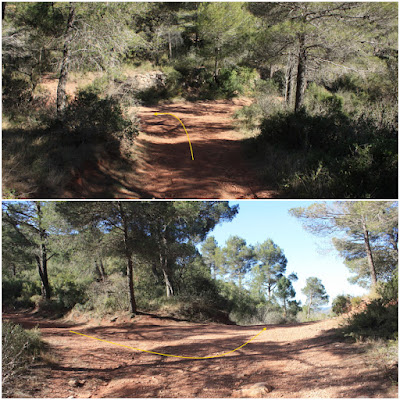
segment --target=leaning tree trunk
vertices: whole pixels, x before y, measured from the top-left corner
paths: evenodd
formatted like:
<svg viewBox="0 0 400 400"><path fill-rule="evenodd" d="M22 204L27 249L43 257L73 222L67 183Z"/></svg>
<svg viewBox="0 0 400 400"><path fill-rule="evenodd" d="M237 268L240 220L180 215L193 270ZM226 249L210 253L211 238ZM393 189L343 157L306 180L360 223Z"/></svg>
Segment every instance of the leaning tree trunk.
<svg viewBox="0 0 400 400"><path fill-rule="evenodd" d="M39 275L41 280L41 293L43 298L49 300L51 296L51 290L48 278L47 265L48 258L47 257L46 236L46 232L43 226L42 221L43 214L42 213L40 202L36 202L36 206L38 218L38 225L40 241L39 250L39 255L35 256L37 262Z"/></svg>
<svg viewBox="0 0 400 400"><path fill-rule="evenodd" d="M168 259L163 253L162 249L160 249L160 253L159 255L160 261L160 265L163 275L165 286L166 291L166 295L167 297L171 297L174 295L174 291L172 283L170 279L170 274L171 276L168 266Z"/></svg>
<svg viewBox="0 0 400 400"><path fill-rule="evenodd" d="M299 111L302 106L304 102L304 97L307 84L307 76L306 78L307 70L307 52L305 44L306 38L304 33L299 36L299 52L298 56L297 79L296 87L295 108L295 112Z"/></svg>
<svg viewBox="0 0 400 400"><path fill-rule="evenodd" d="M364 242L368 263L370 270L372 284L373 288L377 283L376 270L369 239L369 231L368 231L364 217L362 217L362 223Z"/></svg>
<svg viewBox="0 0 400 400"><path fill-rule="evenodd" d="M68 77L70 60L70 48L72 40L73 30L73 26L75 18L75 7L74 3L70 2L69 14L68 19L64 42L63 56L61 64L60 71L59 80L57 90L57 119L62 120L65 109L67 105L66 85Z"/></svg>

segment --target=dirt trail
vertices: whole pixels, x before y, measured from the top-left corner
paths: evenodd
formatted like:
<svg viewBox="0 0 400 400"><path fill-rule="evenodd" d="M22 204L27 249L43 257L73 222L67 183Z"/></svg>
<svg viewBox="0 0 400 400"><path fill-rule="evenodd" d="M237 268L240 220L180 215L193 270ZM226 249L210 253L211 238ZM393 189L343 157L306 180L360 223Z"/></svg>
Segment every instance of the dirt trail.
<svg viewBox="0 0 400 400"><path fill-rule="evenodd" d="M109 322L101 324L75 323L42 320L30 314L3 314L3 318L12 319L28 327L39 325L44 340L49 344L54 360L52 365L39 365L30 370L31 376L25 380L23 390L34 393L33 397L128 397L132 398L143 397L195 397L206 398L235 396L241 388L264 381L273 389L263 397L316 397L320 398L329 397L397 397L396 390L382 377L382 371L367 365L359 347L340 340L333 330L339 324L334 320L285 326L269 326L265 332L245 347L222 358L199 360L182 359L148 354L117 346L69 333L69 329L98 338L148 350L188 356L204 356L228 351L245 342L261 330L262 326L243 327L212 324L199 324L155 318L145 315L137 316L134 321Z"/></svg>
<svg viewBox="0 0 400 400"><path fill-rule="evenodd" d="M226 100L176 103L151 107L140 107L138 111L141 123L141 132L136 140L136 160L131 167L120 168L104 160L96 165L85 165L75 180L74 188L70 188L64 197L90 197L143 198L191 198L195 199L214 198L270 198L279 197L279 192L261 186L256 176L256 172L245 160L242 154L241 142L243 135L233 129L232 116L239 107L249 104L249 100L235 100L230 101ZM195 159L192 160L187 136L180 122L174 117L167 115L154 116L154 112L165 113L172 113L182 120L188 132Z"/></svg>

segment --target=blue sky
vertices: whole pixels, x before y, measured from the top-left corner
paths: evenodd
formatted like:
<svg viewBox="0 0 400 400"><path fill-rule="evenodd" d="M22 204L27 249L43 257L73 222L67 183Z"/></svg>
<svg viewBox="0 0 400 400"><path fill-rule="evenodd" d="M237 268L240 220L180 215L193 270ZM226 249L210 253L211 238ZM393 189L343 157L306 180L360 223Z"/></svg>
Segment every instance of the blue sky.
<svg viewBox="0 0 400 400"><path fill-rule="evenodd" d="M230 205L239 204L239 214L230 222L221 223L209 234L215 237L221 247L225 244L226 239L231 235L237 235L245 239L247 243L252 245L270 238L283 250L288 260L287 273L296 272L299 279L294 285L296 292L296 300L302 300L303 305L305 298L301 292L307 277L316 276L322 281L331 300L339 294L350 294L356 296L365 294L367 290L349 283L347 278L351 276L341 259L333 248L329 239L325 239L311 234L304 230L299 220L289 214L289 209L296 207L306 207L316 201L290 201L260 200L250 201L229 201Z"/></svg>

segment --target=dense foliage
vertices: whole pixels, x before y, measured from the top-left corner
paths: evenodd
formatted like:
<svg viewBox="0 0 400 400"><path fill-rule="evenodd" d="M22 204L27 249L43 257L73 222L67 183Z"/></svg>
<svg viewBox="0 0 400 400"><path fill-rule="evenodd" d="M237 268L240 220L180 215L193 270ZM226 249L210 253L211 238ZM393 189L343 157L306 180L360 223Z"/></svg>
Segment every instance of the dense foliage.
<svg viewBox="0 0 400 400"><path fill-rule="evenodd" d="M240 323L273 323L294 320L301 307L292 284L297 278L296 273L286 274L287 260L283 250L270 239L252 246L239 236L230 236L222 248L209 233L218 223L231 220L238 213L238 206L231 206L225 201L185 202L47 202L34 201L15 202L3 202L3 305L15 307L34 307L42 313L59 316L70 310L98 315L121 312L133 315L141 311L157 311L179 318L194 320L211 320L230 323L230 319Z"/></svg>
<svg viewBox="0 0 400 400"><path fill-rule="evenodd" d="M131 105L181 98L190 100L224 98L244 95L253 99L252 105L237 112L241 125L254 133L247 150L266 182L294 197L321 198L395 198L397 194L397 8L395 3L247 3L243 2L213 3L182 2L178 3L95 3L7 3L3 6L3 120L6 124L3 133L3 182L7 196L31 197L42 191L52 197L67 185L68 172L78 167L83 159L96 159L112 141L115 157L123 156L121 141L132 141L139 128ZM135 76L155 71L158 75L156 86L135 88ZM67 90L67 83L75 78L82 90L73 97ZM57 94L50 98L45 84L50 78L57 83ZM39 150L33 155L27 150L34 144Z"/></svg>

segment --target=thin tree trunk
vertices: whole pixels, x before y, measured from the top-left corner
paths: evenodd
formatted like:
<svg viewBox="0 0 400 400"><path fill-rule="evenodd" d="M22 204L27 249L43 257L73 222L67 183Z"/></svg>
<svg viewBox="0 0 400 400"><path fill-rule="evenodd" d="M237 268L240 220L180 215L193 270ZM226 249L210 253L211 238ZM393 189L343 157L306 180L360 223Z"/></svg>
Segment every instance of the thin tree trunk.
<svg viewBox="0 0 400 400"><path fill-rule="evenodd" d="M51 289L49 284L47 268L47 263L48 259L47 257L46 236L46 232L42 224L42 216L43 218L40 202L35 202L38 218L38 225L40 240L40 246L39 256L36 256L38 266L38 270L41 281L41 293L43 298L49 300L51 296Z"/></svg>
<svg viewBox="0 0 400 400"><path fill-rule="evenodd" d="M218 74L219 58L219 54L220 48L215 48L215 57L214 74L214 80L217 84L218 80Z"/></svg>
<svg viewBox="0 0 400 400"><path fill-rule="evenodd" d="M169 31L168 33L168 38L169 54L169 59L172 60L172 48L171 35Z"/></svg>
<svg viewBox="0 0 400 400"><path fill-rule="evenodd" d="M287 64L285 78L285 101L288 106L292 104L293 86L293 79L294 81L293 72L293 61L292 56L293 55L289 54Z"/></svg>
<svg viewBox="0 0 400 400"><path fill-rule="evenodd" d="M61 64L60 71L59 80L57 90L57 119L62 120L65 109L67 105L66 85L68 78L70 59L70 46L72 39L73 30L73 26L75 18L75 7L74 3L70 2L69 14L68 19L64 42L63 56Z"/></svg>
<svg viewBox="0 0 400 400"><path fill-rule="evenodd" d="M307 76L306 78L307 70L307 53L305 45L306 37L305 39L305 34L301 34L299 38L299 52L298 57L297 80L296 88L295 107L295 112L299 111L303 104L304 100L304 96L307 84Z"/></svg>
<svg viewBox="0 0 400 400"><path fill-rule="evenodd" d="M94 261L95 269L98 275L99 275L99 279L103 282L105 281L106 276L103 264L101 258L99 262L97 262L97 260Z"/></svg>
<svg viewBox="0 0 400 400"><path fill-rule="evenodd" d="M267 287L268 296L268 300L271 300L271 296L272 288L270 284L268 284Z"/></svg>
<svg viewBox="0 0 400 400"><path fill-rule="evenodd" d="M168 267L167 246L167 240L165 234L166 226L163 226L160 240L161 240L159 252L160 266L163 273L164 280L166 289L166 297L170 297L174 295L174 291L172 283L170 279L170 272Z"/></svg>
<svg viewBox="0 0 400 400"><path fill-rule="evenodd" d="M4 20L5 16L7 2L2 2L2 20Z"/></svg>
<svg viewBox="0 0 400 400"><path fill-rule="evenodd" d="M166 296L169 297L173 296L174 295L174 291L171 283L167 272L165 271L167 270L163 270L163 274L166 287Z"/></svg>
<svg viewBox="0 0 400 400"><path fill-rule="evenodd" d="M127 262L127 277L129 290L130 308L132 314L136 314L137 308L135 297L133 279L133 269L132 252L130 249L129 243L128 228L126 216L122 204L122 202L118 202L119 209L122 221L123 222L124 240L125 255Z"/></svg>
<svg viewBox="0 0 400 400"><path fill-rule="evenodd" d="M311 307L312 303L312 299L313 297L311 293L310 298L309 305L307 313L307 318L311 317L310 316Z"/></svg>
<svg viewBox="0 0 400 400"><path fill-rule="evenodd" d="M134 291L133 276L133 267L132 254L130 253L128 254L127 255L127 276L129 289L130 299L130 304L131 312L132 314L136 314L137 310L137 308Z"/></svg>
<svg viewBox="0 0 400 400"><path fill-rule="evenodd" d="M105 273L104 265L102 259L100 259L99 264L99 265L102 279L104 282L107 276L106 271Z"/></svg>
<svg viewBox="0 0 400 400"><path fill-rule="evenodd" d="M368 264L370 268L371 279L373 288L376 285L377 281L375 264L373 258L369 237L369 231L368 231L364 217L362 217L362 223L363 233L365 248L367 255Z"/></svg>
<svg viewBox="0 0 400 400"><path fill-rule="evenodd" d="M286 319L287 313L286 299L283 299L284 312L284 316Z"/></svg>
<svg viewBox="0 0 400 400"><path fill-rule="evenodd" d="M159 254L160 260L160 264L163 275L166 291L166 297L170 297L174 295L174 290L170 279L170 275L168 267L168 261L167 257L163 256L163 255L160 250L160 256Z"/></svg>

